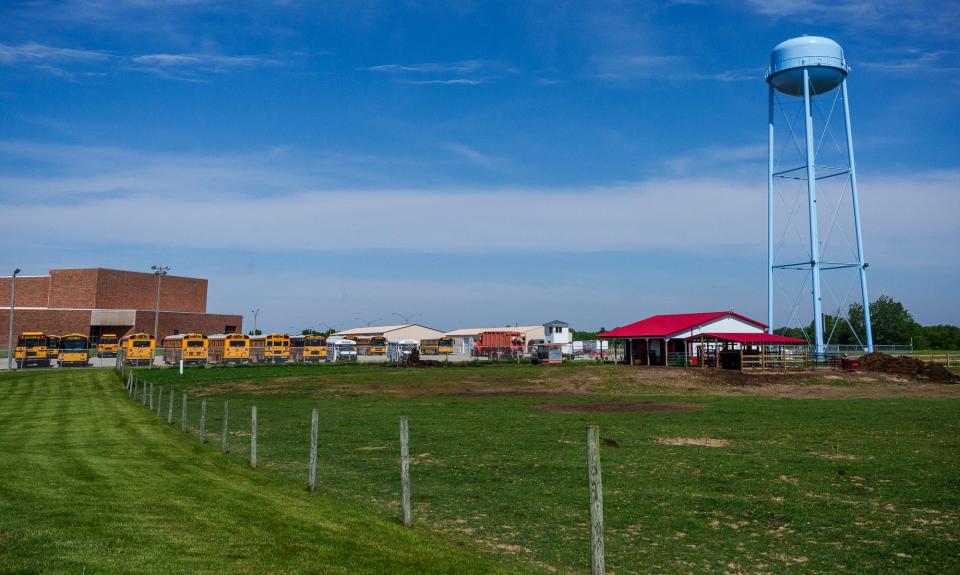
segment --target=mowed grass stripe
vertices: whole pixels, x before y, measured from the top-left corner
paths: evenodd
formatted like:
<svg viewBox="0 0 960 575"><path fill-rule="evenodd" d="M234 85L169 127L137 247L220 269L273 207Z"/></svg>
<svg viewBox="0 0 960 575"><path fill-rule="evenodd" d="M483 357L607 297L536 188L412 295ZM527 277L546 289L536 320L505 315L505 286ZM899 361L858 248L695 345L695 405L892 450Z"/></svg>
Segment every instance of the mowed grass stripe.
<svg viewBox="0 0 960 575"><path fill-rule="evenodd" d="M127 398L112 372L104 370L4 374L0 381L0 502L0 573L496 573L510 570L385 519L367 515L343 504L283 483L218 454L215 446L185 441L178 431Z"/></svg>

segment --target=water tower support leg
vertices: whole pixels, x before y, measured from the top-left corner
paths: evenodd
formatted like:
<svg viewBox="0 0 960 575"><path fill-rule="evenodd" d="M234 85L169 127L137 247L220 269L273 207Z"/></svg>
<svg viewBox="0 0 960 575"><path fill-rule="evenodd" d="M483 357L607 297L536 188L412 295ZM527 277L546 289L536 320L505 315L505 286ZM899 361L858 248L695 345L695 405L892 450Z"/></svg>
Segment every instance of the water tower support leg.
<svg viewBox="0 0 960 575"><path fill-rule="evenodd" d="M773 250L774 220L774 148L775 142L774 133L775 99L774 87L770 84L769 89L768 149L768 240L767 244L768 250L768 284L767 288L768 302L768 314L767 318L768 330L772 333L774 329L774 254Z"/></svg>
<svg viewBox="0 0 960 575"><path fill-rule="evenodd" d="M859 201L852 135L848 98L847 83L845 78L841 84L844 109L844 117L846 134L853 213L855 226L855 234L862 302L864 317L866 348L868 352L873 352L872 326L866 277L866 263L864 257L859 206Z"/></svg>
<svg viewBox="0 0 960 575"><path fill-rule="evenodd" d="M814 324L816 353L818 357L824 353L823 326L821 293L817 207L816 202L816 177L815 162L816 162L811 101L809 71L805 67L803 71L804 92L806 155L806 169L808 193L809 226L810 242L810 263L812 279L813 314Z"/></svg>

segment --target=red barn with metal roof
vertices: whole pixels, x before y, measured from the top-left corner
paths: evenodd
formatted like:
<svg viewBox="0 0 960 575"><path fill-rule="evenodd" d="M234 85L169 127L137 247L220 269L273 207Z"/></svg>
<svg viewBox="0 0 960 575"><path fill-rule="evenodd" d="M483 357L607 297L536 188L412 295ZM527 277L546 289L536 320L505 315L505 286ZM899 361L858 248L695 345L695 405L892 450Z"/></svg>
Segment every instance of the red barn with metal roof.
<svg viewBox="0 0 960 575"><path fill-rule="evenodd" d="M685 339L705 333L742 334L765 334L767 325L732 311L656 315L645 319L598 335L602 339L617 339L626 341L625 362L632 364L649 365L665 365L669 353L686 353Z"/></svg>

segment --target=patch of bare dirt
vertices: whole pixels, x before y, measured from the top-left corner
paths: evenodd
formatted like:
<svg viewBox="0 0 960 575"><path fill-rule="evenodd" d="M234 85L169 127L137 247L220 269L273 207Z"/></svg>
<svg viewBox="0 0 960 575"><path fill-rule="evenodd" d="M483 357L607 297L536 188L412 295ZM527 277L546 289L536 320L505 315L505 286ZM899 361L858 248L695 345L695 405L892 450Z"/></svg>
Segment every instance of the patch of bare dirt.
<svg viewBox="0 0 960 575"><path fill-rule="evenodd" d="M489 390L470 390L446 393L440 395L459 397L496 398L507 397L554 397L558 398L567 397L578 397L587 395L586 392L577 390L563 391L549 391L534 389L493 389Z"/></svg>
<svg viewBox="0 0 960 575"><path fill-rule="evenodd" d="M700 438L656 438L655 443L663 445L682 446L724 447L730 445L731 441L722 439L716 439L705 437Z"/></svg>
<svg viewBox="0 0 960 575"><path fill-rule="evenodd" d="M674 412L699 411L705 408L704 404L688 403L642 402L627 403L617 402L615 403L589 403L567 404L541 404L532 407L545 411L568 413L624 412Z"/></svg>

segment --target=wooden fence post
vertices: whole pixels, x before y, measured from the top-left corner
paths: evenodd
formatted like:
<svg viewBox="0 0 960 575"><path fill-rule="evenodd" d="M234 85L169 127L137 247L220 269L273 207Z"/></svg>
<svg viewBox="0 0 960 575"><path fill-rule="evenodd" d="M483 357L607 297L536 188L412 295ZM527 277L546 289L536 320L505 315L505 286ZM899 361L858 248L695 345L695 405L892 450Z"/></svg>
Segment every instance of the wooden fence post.
<svg viewBox="0 0 960 575"><path fill-rule="evenodd" d="M206 406L206 400L204 399L201 404L201 411L199 425L199 440L201 444L206 442L205 433Z"/></svg>
<svg viewBox="0 0 960 575"><path fill-rule="evenodd" d="M167 423L172 425L173 421L174 403L174 397L175 393L173 389L171 389L169 395L169 402L167 417Z"/></svg>
<svg viewBox="0 0 960 575"><path fill-rule="evenodd" d="M250 455L250 467L255 469L257 466L257 406L251 406L251 432Z"/></svg>
<svg viewBox="0 0 960 575"><path fill-rule="evenodd" d="M403 415L400 419L401 476L401 487L402 519L403 525L408 527L412 524L411 509L410 463L409 460L409 429L408 418Z"/></svg>
<svg viewBox="0 0 960 575"><path fill-rule="evenodd" d="M142 405L146 406L147 396L146 398L147 392L147 383L148 382L144 381L142 387L141 395L141 399ZM138 377L137 379L135 375L135 381L138 381Z"/></svg>
<svg viewBox="0 0 960 575"><path fill-rule="evenodd" d="M604 560L603 519L603 501L599 447L599 432L597 426L587 426L587 461L590 502L590 532L591 544L590 551L592 575L603 575L605 571Z"/></svg>
<svg viewBox="0 0 960 575"><path fill-rule="evenodd" d="M228 420L229 412L228 401L224 401L223 414L223 428L221 438L221 449L224 454L229 453L228 442Z"/></svg>
<svg viewBox="0 0 960 575"><path fill-rule="evenodd" d="M159 418L161 415L163 394L164 390L163 386L159 387L157 402L157 410L156 414Z"/></svg>
<svg viewBox="0 0 960 575"><path fill-rule="evenodd" d="M183 392L181 398L182 407L181 408L181 431L186 434L188 430L187 411L188 396L186 392Z"/></svg>
<svg viewBox="0 0 960 575"><path fill-rule="evenodd" d="M318 408L312 410L311 422L310 453L308 487L309 491L314 492L316 488L317 445L318 435Z"/></svg>
<svg viewBox="0 0 960 575"><path fill-rule="evenodd" d="M154 399L153 390L153 381L149 382L149 398L148 407L152 412Z"/></svg>
<svg viewBox="0 0 960 575"><path fill-rule="evenodd" d="M138 392L139 392L138 386L138 382L134 381L133 384L132 396L131 396L134 401L136 401Z"/></svg>

